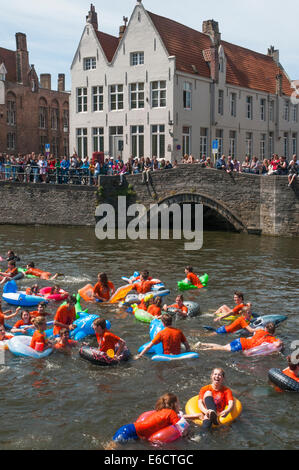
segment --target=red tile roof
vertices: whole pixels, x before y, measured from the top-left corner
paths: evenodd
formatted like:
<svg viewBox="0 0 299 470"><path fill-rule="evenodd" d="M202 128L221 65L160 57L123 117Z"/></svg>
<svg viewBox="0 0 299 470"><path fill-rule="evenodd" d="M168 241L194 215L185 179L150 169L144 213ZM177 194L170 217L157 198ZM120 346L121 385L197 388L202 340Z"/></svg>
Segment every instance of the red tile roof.
<svg viewBox="0 0 299 470"><path fill-rule="evenodd" d="M4 63L5 67L7 71L6 80L13 82L16 82L16 52L3 48L0 47L0 64Z"/></svg>
<svg viewBox="0 0 299 470"><path fill-rule="evenodd" d="M108 61L109 62L111 62L113 58L115 52L118 46L119 42L119 38L113 36L102 32L100 31L96 31L96 34Z"/></svg>

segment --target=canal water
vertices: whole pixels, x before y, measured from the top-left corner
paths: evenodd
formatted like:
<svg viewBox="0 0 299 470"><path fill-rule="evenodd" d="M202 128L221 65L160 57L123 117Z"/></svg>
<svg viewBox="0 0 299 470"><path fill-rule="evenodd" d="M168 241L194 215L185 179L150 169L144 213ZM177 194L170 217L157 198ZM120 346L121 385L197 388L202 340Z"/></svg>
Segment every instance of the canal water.
<svg viewBox="0 0 299 470"><path fill-rule="evenodd" d="M244 292L246 301L251 301L255 312L263 314L287 314L289 319L277 329L277 335L286 345L285 353L266 357L247 358L240 353L201 352L199 360L176 363L153 363L148 358L111 368L97 367L81 359L76 350L70 355L55 353L42 360L19 358L5 351L5 365L0 365L2 423L0 429L0 449L103 449L120 426L134 421L142 412L153 409L157 398L168 391L176 393L182 406L204 386L210 382L210 373L214 367L222 367L226 373L226 383L243 404L243 414L231 427L216 430L204 437L199 428L191 423L189 436L163 448L172 450L221 449L295 449L299 446L298 395L289 393L277 393L267 380L268 370L273 367L284 368L292 340L298 340L298 239L260 237L222 232L204 232L204 247L197 252L184 251L183 241L98 241L92 228L81 228L0 226L0 255L5 255L8 249L13 249L21 258L23 264L34 260L36 266L47 271L65 273L60 280L61 287L73 293L89 282L95 283L98 272L105 271L117 287L123 284L121 276L129 276L136 270L148 269L153 276L162 279L172 292L167 299L168 305L174 301L177 291L176 285L178 280L184 279L184 267L191 264L199 275L206 273L211 277L208 288L197 293L187 293L186 299L200 302L202 314L196 318L176 321L176 326L182 329L191 344L200 341L209 341L202 327L213 324L213 312L224 303L233 306L233 294L237 289ZM111 321L113 332L125 339L131 352L135 354L140 346L149 340L148 326L135 321L133 317L116 307L86 304L82 302L84 308ZM135 442L127 445L125 449L152 449L147 442ZM18 281L22 289L32 284L32 280ZM225 345L229 338L217 337L215 341ZM57 306L53 304L47 310L54 314ZM89 338L88 343L96 345L95 338ZM40 281L41 286L47 285L47 281Z"/></svg>

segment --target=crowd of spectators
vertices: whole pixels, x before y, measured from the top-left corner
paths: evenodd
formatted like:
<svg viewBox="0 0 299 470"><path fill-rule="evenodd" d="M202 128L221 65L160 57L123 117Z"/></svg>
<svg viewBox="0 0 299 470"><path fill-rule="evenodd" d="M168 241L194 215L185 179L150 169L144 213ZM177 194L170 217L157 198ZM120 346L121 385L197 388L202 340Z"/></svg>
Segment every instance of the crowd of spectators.
<svg viewBox="0 0 299 470"><path fill-rule="evenodd" d="M150 172L178 168L177 159L172 164L169 160L153 157L131 157L125 164L121 158L106 157L102 163L87 157L81 158L75 154L70 157L61 157L38 155L34 153L28 154L8 155L0 153L0 180L7 180L21 182L68 184L80 184L97 185L99 175L119 175L122 183L124 175L133 174L142 174L142 182L149 182ZM249 173L259 175L287 175L290 186L299 173L299 169L296 154L289 163L286 158L274 154L271 159L264 159L262 163L255 155L251 158L246 156L244 162L240 163L237 158L221 155L214 163L212 158L204 155L199 159L195 159L192 155L183 155L180 164L198 164L204 168L214 168L231 173Z"/></svg>

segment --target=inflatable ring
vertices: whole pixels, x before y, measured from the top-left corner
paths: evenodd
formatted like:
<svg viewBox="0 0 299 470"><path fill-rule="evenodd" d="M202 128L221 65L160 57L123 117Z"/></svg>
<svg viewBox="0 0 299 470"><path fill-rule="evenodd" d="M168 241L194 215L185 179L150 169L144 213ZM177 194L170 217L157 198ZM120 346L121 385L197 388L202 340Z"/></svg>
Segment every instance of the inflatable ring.
<svg viewBox="0 0 299 470"><path fill-rule="evenodd" d="M51 291L52 287L45 287L40 290L40 294L44 296L45 296L46 299L51 300L58 301L62 301L66 299L70 295L65 290L61 289L60 288L59 293L53 294L51 294Z"/></svg>
<svg viewBox="0 0 299 470"><path fill-rule="evenodd" d="M265 356L270 355L276 352L278 352L282 349L282 345L278 340L277 342L269 343L265 342L260 345L250 349L246 350L243 351L243 353L246 357L261 356Z"/></svg>
<svg viewBox="0 0 299 470"><path fill-rule="evenodd" d="M297 381L286 375L281 371L278 369L274 369L274 368L269 370L268 376L270 381L284 391L297 392L299 392L299 378L298 381Z"/></svg>
<svg viewBox="0 0 299 470"><path fill-rule="evenodd" d="M96 365L103 366L109 366L116 365L122 362L128 361L130 357L130 352L127 347L125 347L119 359L115 359L114 357L111 357L104 352L101 351L97 348L95 348L84 346L80 348L79 353L82 358Z"/></svg>
<svg viewBox="0 0 299 470"><path fill-rule="evenodd" d="M34 349L30 347L30 345L32 338L29 336L15 336L9 340L7 344L9 349L14 355L24 357L38 358L43 358L49 356L53 352L53 348L46 348L43 352L39 352Z"/></svg>
<svg viewBox="0 0 299 470"><path fill-rule="evenodd" d="M239 315L232 315L230 316L229 316L221 320L221 321L226 322L234 322L238 317L239 319ZM217 317L221 317L224 313L217 313L216 315Z"/></svg>
<svg viewBox="0 0 299 470"><path fill-rule="evenodd" d="M225 426L229 425L239 417L242 411L242 406L241 402L237 399L235 397L234 402L234 406L231 412L225 417L220 417L219 420L219 426ZM191 415L197 414L201 412L201 411L198 405L198 395L189 400L186 405L185 408L186 414ZM203 422L201 419L196 419L192 421L197 425L202 426ZM213 425L213 427L217 428L218 426L217 425Z"/></svg>
<svg viewBox="0 0 299 470"><path fill-rule="evenodd" d="M191 317L189 318L195 317L200 314L200 306L198 303L190 301L185 301L184 304L188 309L187 317ZM176 314L177 309L173 308L168 308L167 311L167 313L172 314Z"/></svg>
<svg viewBox="0 0 299 470"><path fill-rule="evenodd" d="M155 317L148 312L144 310L136 308L134 312L134 315L136 319L137 320L144 323L151 323L154 319Z"/></svg>
<svg viewBox="0 0 299 470"><path fill-rule="evenodd" d="M187 279L185 280L180 281L177 283L178 287L179 290L182 291L194 290L203 288L207 287L207 286L209 279L209 275L207 274L205 274L199 278L199 280L201 284L201 286L196 286L190 283Z"/></svg>

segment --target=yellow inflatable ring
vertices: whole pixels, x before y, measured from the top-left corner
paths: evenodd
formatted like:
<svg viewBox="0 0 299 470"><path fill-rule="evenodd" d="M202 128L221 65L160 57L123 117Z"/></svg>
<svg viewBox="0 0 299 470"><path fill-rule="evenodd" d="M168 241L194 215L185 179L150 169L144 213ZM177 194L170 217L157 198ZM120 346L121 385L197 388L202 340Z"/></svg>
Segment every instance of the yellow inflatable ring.
<svg viewBox="0 0 299 470"><path fill-rule="evenodd" d="M219 420L219 425L229 425L237 418L238 418L242 411L242 406L241 402L237 399L234 399L234 406L231 412L225 417L220 417ZM201 412L198 405L198 395L189 400L186 405L185 408L186 414L191 415L193 415ZM202 426L203 422L201 419L196 419L192 421L197 425ZM213 427L219 427L214 425L213 425Z"/></svg>
<svg viewBox="0 0 299 470"><path fill-rule="evenodd" d="M227 322L227 321L231 322L235 321L238 317L239 319L239 315L233 315L226 317L220 321ZM219 317L223 315L223 313L220 313L216 314L217 317Z"/></svg>

